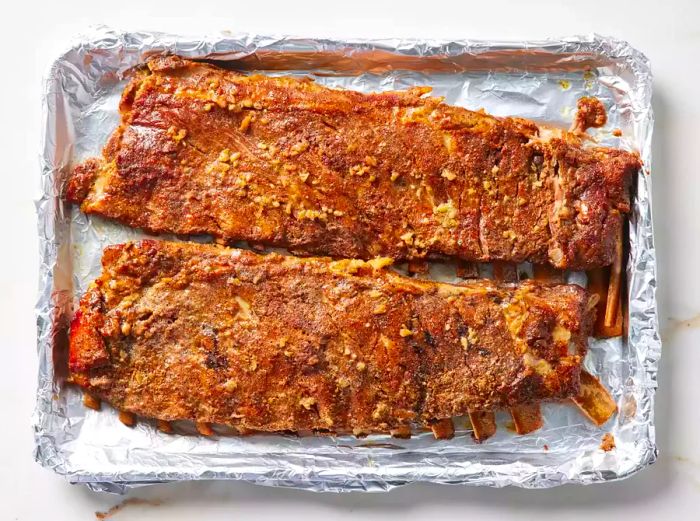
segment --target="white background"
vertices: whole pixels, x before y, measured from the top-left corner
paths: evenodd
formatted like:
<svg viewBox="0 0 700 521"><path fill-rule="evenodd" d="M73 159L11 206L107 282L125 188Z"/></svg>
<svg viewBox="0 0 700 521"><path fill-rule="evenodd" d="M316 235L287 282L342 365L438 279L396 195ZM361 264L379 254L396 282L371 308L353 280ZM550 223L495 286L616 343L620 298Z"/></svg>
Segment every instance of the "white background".
<svg viewBox="0 0 700 521"><path fill-rule="evenodd" d="M36 367L34 303L37 291L37 241L33 199L37 197L41 79L50 61L66 48L72 37L91 24L102 23L121 28L194 32L220 30L335 37L411 37L521 39L598 32L627 40L650 57L654 74L654 212L659 263L659 302L664 349L656 413L661 456L656 465L623 482L585 487L570 486L547 491L505 490L420 485L407 487L383 494L321 494L261 487L240 483L198 483L155 486L128 494L157 501L160 505L128 505L113 518L122 519L257 519L423 519L440 516L456 519L639 519L655 519L667 513L671 519L700 519L700 372L700 246L698 166L700 162L700 5L692 1L512 1L480 0L476 2L420 1L389 2L348 0L342 2L212 1L31 1L15 0L0 4L0 158L0 220L3 240L0 249L0 404L5 422L0 431L0 520L87 520L120 501L119 497L94 493L70 484L33 463L30 418L34 404Z"/></svg>

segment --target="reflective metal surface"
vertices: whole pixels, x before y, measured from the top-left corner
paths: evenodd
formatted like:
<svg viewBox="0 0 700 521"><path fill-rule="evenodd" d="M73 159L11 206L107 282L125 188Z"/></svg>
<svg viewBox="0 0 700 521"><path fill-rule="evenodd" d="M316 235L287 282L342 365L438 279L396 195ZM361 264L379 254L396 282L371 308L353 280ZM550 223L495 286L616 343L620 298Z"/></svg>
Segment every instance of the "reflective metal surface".
<svg viewBox="0 0 700 521"><path fill-rule="evenodd" d="M339 41L228 35L193 38L151 33L128 33L97 27L56 60L46 78L41 180L44 194L37 203L41 254L40 289L37 311L40 367L37 403L34 419L37 461L73 481L87 484L94 489L117 492L147 483L191 479L242 479L265 485L290 486L318 491L385 490L414 481L497 486L514 485L535 488L621 479L651 463L656 459L653 406L660 349L655 302L656 277L650 201L651 79L647 58L626 43L597 35L536 42L438 41L387 40L379 41ZM76 300L99 273L101 252L105 245L141 237L145 234L95 217L87 217L58 198L72 164L98 153L119 121L117 103L130 69L151 55L164 52L214 60L239 70L310 76L324 85L366 91L401 89L416 85L430 85L446 102L503 116L514 115L569 127L580 95L598 96L609 110L609 125L592 133L600 144L640 151L645 167L638 178L629 230L630 251L627 268L629 330L625 339L591 340L586 366L611 390L621 411L602 428L593 427L572 405L556 403L544 405L545 427L531 435L517 436L507 428L508 417L500 414L498 433L483 444L475 444L464 421L456 420L456 438L437 442L428 431L403 441L380 435L367 438L264 435L207 438L195 435L167 435L156 430L152 422L140 421L134 429L123 426L109 406L97 413L82 406L81 393L66 383L67 328ZM617 448L607 453L599 448L603 433L613 433ZM580 274L570 274L570 281L581 281ZM621 129L622 138L613 135L612 129Z"/></svg>

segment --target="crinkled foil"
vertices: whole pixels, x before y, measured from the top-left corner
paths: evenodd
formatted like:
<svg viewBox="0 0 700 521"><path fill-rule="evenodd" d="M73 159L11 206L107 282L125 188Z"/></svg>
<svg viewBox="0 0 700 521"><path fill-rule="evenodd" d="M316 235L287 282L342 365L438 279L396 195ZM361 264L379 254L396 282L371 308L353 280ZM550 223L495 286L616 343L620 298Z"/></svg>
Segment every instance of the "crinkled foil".
<svg viewBox="0 0 700 521"><path fill-rule="evenodd" d="M84 37L52 64L46 81L41 178L44 193L37 203L41 257L39 299L37 305L39 368L38 396L34 422L37 461L74 482L85 483L95 490L123 492L126 488L155 482L198 479L240 479L266 485L288 486L318 491L385 490L414 481L539 488L571 483L589 483L622 479L656 460L653 406L660 347L655 298L656 281L650 195L651 77L647 58L624 42L607 37L587 36L535 42L382 40L342 41L231 35L184 37L155 33L120 32L101 27ZM152 55L165 52L220 61L246 71L311 76L321 84L364 91L397 89L429 84L446 102L503 116L510 114L569 127L580 95L598 96L609 110L609 124L592 134L601 144L640 151L645 167L638 177L629 230L627 277L629 328L625 338L591 342L586 364L612 392L620 410L603 428L596 428L568 403L553 403L544 405L545 427L530 435L517 436L507 427L508 417L500 414L498 434L481 445L472 440L468 426L458 420L455 439L438 441L428 432L403 441L380 435L358 440L352 437L299 437L276 435L213 437L162 434L149 421L140 421L134 429L123 426L109 406L98 412L84 408L79 390L65 384L68 323L78 297L98 274L103 246L144 235L140 232L80 213L58 197L73 163L98 153L119 120L118 101L130 69ZM612 432L617 448L607 453L599 448L603 433Z"/></svg>

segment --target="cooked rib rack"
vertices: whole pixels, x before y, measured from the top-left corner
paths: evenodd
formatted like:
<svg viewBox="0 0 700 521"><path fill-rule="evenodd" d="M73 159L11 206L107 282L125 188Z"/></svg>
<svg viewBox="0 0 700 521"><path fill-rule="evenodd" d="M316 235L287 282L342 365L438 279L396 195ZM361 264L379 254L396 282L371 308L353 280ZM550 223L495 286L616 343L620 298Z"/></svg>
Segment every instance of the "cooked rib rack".
<svg viewBox="0 0 700 521"><path fill-rule="evenodd" d="M158 233L209 234L225 242L241 240L288 248L298 253L369 259L379 255L401 260L454 256L467 260L548 263L560 269L589 269L612 264L624 214L629 211L628 184L640 165L637 155L620 150L582 146L581 128L604 121L591 99L581 101L582 115L592 114L575 133L549 128L518 118L499 118L444 104L440 98L427 97L430 88L418 87L406 91L369 94L325 88L305 79L245 75L175 57L154 58L127 86L121 102L122 123L105 147L102 158L89 160L76 168L66 194L85 211Z"/></svg>
<svg viewBox="0 0 700 521"><path fill-rule="evenodd" d="M482 280L456 285L408 278L383 268L388 259L334 261L321 258L300 258L195 244L143 241L106 248L103 258L103 272L83 298L71 326L69 362L72 380L93 396L110 402L132 424L136 415L160 420L163 430L170 429L170 420L192 420L207 434L212 423L232 426L241 432L278 431L409 435L412 424L432 428L437 437L452 435L451 417L472 413L473 417L495 409L510 408L524 426L535 425L532 404L571 397L578 394L582 361L593 322L595 300L581 287L527 282L512 284Z"/></svg>

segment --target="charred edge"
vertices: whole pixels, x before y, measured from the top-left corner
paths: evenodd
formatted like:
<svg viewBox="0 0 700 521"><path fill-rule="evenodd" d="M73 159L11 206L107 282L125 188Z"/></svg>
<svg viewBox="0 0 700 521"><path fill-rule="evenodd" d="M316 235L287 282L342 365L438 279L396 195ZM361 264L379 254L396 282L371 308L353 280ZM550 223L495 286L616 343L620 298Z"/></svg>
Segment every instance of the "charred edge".
<svg viewBox="0 0 700 521"><path fill-rule="evenodd" d="M77 204L81 204L90 192L102 165L102 160L95 158L90 158L75 167L71 174L63 194L63 198L71 203Z"/></svg>
<svg viewBox="0 0 700 521"><path fill-rule="evenodd" d="M90 371L110 364L111 360L103 338L98 329L100 324L95 322L95 316L101 316L104 304L102 295L90 290L81 301L81 306L76 312L70 324L69 339L69 353L68 366L71 377L85 377Z"/></svg>

